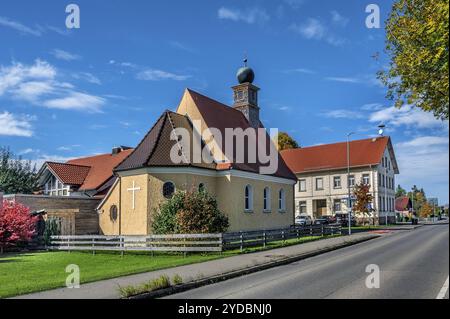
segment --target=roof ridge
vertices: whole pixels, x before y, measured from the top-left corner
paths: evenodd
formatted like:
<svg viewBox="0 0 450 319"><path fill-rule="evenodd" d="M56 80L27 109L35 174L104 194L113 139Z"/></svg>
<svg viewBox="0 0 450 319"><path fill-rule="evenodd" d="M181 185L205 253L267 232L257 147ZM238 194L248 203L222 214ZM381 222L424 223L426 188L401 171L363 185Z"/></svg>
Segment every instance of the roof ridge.
<svg viewBox="0 0 450 319"><path fill-rule="evenodd" d="M46 161L45 163L50 164L54 164L65 165L81 167L92 168L92 166L86 165L77 164L67 163L66 161L66 163L50 161Z"/></svg>
<svg viewBox="0 0 450 319"><path fill-rule="evenodd" d="M345 144L348 142L344 141L340 141L342 142L337 142L324 144L316 145L306 146L295 148L282 150L281 152L296 151L306 149L322 147L341 144ZM376 139L381 139L390 138L390 136L383 136L381 137L377 137L367 138L355 140L351 140L350 143L365 141Z"/></svg>

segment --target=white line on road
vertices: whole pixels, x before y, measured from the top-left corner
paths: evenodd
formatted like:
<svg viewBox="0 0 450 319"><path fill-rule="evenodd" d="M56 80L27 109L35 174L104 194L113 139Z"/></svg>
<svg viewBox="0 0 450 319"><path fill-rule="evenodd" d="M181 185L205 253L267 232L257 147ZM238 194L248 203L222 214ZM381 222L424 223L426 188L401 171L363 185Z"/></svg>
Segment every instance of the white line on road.
<svg viewBox="0 0 450 319"><path fill-rule="evenodd" d="M444 284L436 298L437 299L444 299L446 294L449 287L449 276L448 276Z"/></svg>

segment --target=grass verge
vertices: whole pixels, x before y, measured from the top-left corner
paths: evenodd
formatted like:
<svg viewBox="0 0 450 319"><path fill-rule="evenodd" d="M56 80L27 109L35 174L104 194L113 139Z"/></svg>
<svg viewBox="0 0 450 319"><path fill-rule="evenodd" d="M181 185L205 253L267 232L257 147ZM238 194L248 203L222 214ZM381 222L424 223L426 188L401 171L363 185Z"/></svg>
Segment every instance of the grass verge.
<svg viewBox="0 0 450 319"><path fill-rule="evenodd" d="M206 261L241 254L273 249L333 237L328 235L327 237L303 237L299 239L293 239L268 243L265 247L255 247L245 248L242 253L239 249L216 253L194 253L186 255L175 253L154 253L153 257L148 253L139 252L127 253L122 257L119 253L109 252L97 253L93 256L91 252L40 252L9 254L0 255L0 298L4 298L29 293L47 290L56 288L65 287L66 279L69 274L65 271L67 266L73 264L78 266L80 270L80 284L128 275L152 271ZM172 284L182 281L182 277L172 279ZM144 283L140 288L147 284L146 288L151 289L153 284ZM128 289L132 292L132 287L123 287Z"/></svg>

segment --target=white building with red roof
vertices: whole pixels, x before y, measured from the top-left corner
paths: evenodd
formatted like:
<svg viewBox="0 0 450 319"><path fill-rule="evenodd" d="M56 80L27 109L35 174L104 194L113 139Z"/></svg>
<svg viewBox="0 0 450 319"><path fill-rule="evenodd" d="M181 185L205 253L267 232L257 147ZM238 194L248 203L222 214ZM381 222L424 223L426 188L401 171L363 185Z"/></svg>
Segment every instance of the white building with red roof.
<svg viewBox="0 0 450 319"><path fill-rule="evenodd" d="M348 189L353 195L353 186L357 183L364 183L370 185L370 191L374 200L371 206L373 213L367 216L358 216L361 222L373 221L382 223L395 221L395 175L400 173L390 137L380 136L381 137L350 141L349 146L349 154L350 174L347 181L347 143L345 142L285 150L281 152L282 157L291 170L297 175L298 181L295 189L296 215L306 214L316 218L338 214L348 214Z"/></svg>

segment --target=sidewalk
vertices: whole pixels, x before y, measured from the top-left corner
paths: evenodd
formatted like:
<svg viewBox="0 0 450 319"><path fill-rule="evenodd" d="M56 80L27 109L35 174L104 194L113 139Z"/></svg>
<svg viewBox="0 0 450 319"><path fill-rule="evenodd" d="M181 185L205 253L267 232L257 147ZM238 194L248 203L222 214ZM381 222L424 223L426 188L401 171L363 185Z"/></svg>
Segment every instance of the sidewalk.
<svg viewBox="0 0 450 319"><path fill-rule="evenodd" d="M278 265L283 262L290 262L336 249L368 240L369 240L380 236L372 233L359 233L349 236L345 236L319 240L313 242L253 253L240 255L204 262L133 275L104 280L90 283L83 284L77 289L62 288L13 297L21 299L116 299L121 297L118 288L119 286L138 285L165 274L171 278L176 274L180 275L183 279L184 283L195 280L224 275L243 271L263 269Z"/></svg>

